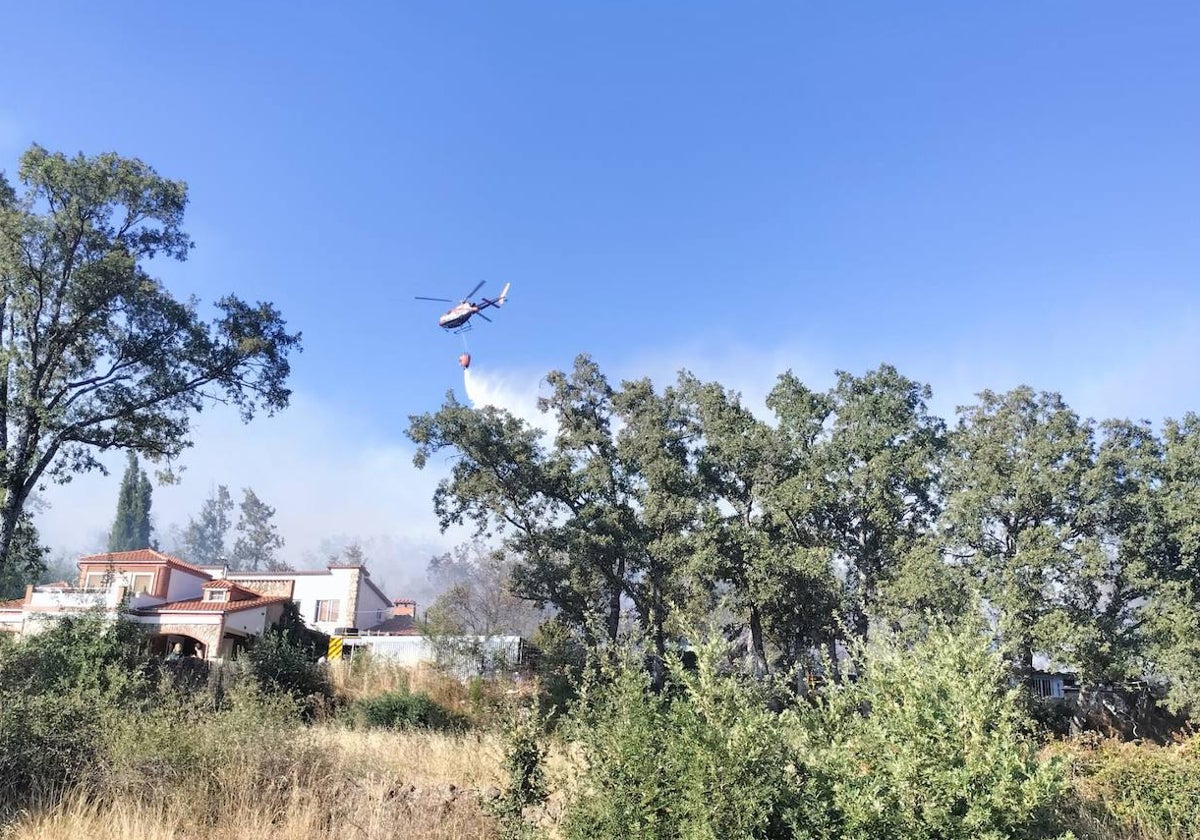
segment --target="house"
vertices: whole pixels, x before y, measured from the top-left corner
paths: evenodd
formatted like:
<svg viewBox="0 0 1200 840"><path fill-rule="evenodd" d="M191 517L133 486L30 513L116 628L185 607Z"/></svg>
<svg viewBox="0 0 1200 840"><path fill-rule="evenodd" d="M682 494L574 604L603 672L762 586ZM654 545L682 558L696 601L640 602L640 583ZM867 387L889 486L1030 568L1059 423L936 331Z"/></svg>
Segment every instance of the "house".
<svg viewBox="0 0 1200 840"><path fill-rule="evenodd" d="M79 562L79 584L60 583L28 587L24 598L0 603L0 631L21 635L37 632L61 616L97 608L114 619L120 612L150 632L152 649L164 654L179 646L183 653L207 659L234 658L252 637L260 635L279 621L289 600L295 602L306 622L322 632L373 627L392 617L392 603L372 581L363 565L331 565L325 570L260 573L228 571L225 567L197 566L151 549L84 556Z"/></svg>
<svg viewBox="0 0 1200 840"><path fill-rule="evenodd" d="M223 566L198 566L212 577L225 579L242 587L265 594L285 596L296 603L302 617L309 626L331 635L372 628L391 618L393 614L393 603L372 580L364 564L333 564L321 570L266 572L232 571Z"/></svg>
<svg viewBox="0 0 1200 840"><path fill-rule="evenodd" d="M1030 686L1034 695L1042 699L1055 700L1067 700L1076 699L1079 691L1077 675L1074 669L1056 662L1045 654L1035 653L1032 659L1032 670L1030 674Z"/></svg>

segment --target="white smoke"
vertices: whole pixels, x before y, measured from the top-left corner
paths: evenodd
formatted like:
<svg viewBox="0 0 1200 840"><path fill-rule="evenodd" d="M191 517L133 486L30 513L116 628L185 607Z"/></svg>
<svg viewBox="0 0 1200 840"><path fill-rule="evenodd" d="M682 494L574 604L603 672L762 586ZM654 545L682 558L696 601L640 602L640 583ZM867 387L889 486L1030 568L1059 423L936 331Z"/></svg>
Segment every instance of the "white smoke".
<svg viewBox="0 0 1200 840"><path fill-rule="evenodd" d="M464 369L464 392L474 408L489 406L504 410L528 423L532 427L541 429L551 440L557 432L557 425L551 415L542 412L537 408L541 379L516 374L500 375L492 373L482 374L468 367Z"/></svg>

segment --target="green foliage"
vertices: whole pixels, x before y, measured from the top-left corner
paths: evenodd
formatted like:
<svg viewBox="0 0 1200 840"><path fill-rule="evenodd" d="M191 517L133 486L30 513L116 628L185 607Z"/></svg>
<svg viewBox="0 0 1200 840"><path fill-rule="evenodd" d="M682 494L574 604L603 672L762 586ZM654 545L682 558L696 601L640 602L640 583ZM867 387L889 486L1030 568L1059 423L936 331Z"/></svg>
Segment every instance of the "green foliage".
<svg viewBox="0 0 1200 840"><path fill-rule="evenodd" d="M231 522L230 518L234 505L226 485L218 485L202 506L198 519L190 519L182 537L181 553L194 564L218 564L228 560L225 541Z"/></svg>
<svg viewBox="0 0 1200 840"><path fill-rule="evenodd" d="M310 718L334 696L325 668L314 660L312 651L284 631L272 630L255 640L247 655L251 671L260 689L267 694L279 694L292 698L303 705L306 718Z"/></svg>
<svg viewBox="0 0 1200 840"><path fill-rule="evenodd" d="M140 626L123 619L111 620L98 610L83 615L62 617L42 632L28 636L15 644L0 657L0 696L50 694L83 697L94 703L125 703L145 696L152 685L152 666L145 653L145 636Z"/></svg>
<svg viewBox="0 0 1200 840"><path fill-rule="evenodd" d="M0 564L0 600L24 596L26 585L38 582L48 569L46 557L51 549L41 544L40 536L28 511L22 511L17 521L13 538L9 548L9 561L5 564Z"/></svg>
<svg viewBox="0 0 1200 840"><path fill-rule="evenodd" d="M276 510L260 500L251 488L245 488L243 501L240 506L240 517L235 529L240 533L234 544L231 566L239 569L276 571L291 568L276 557L276 551L285 544L272 520Z"/></svg>
<svg viewBox="0 0 1200 840"><path fill-rule="evenodd" d="M130 450L126 469L119 490L116 516L109 535L108 550L112 552L129 551L151 547L151 527L150 512L152 501L152 486L144 470L139 469L137 455Z"/></svg>
<svg viewBox="0 0 1200 840"><path fill-rule="evenodd" d="M466 719L439 704L423 692L392 691L358 701L350 711L353 720L369 727L395 729L415 729L456 730L466 727Z"/></svg>
<svg viewBox="0 0 1200 840"><path fill-rule="evenodd" d="M0 813L20 807L34 798L79 782L93 771L99 748L99 728L96 706L78 697L35 694L6 693L0 700Z"/></svg>
<svg viewBox="0 0 1200 840"><path fill-rule="evenodd" d="M0 414L7 431L0 467L0 565L6 563L18 519L29 496L46 477L66 479L74 473L100 468L97 450L125 449L157 458L174 458L190 444L190 418L210 400L219 399L236 406L247 421L259 410L273 412L288 405L289 352L299 347L299 335L288 333L279 312L269 303L248 304L231 295L215 301L215 320L206 323L194 301L177 299L146 268L155 256L184 260L193 243L181 228L188 194L184 182L165 179L140 160L107 153L91 157L58 155L33 144L22 157L17 173L24 190L19 195L0 177L0 306L6 326L0 345L5 364Z"/></svg>
<svg viewBox="0 0 1200 840"><path fill-rule="evenodd" d="M1066 782L1065 769L1058 761L1040 761L1015 689L1008 687L1005 660L989 649L985 635L969 624L956 632L933 627L925 640L908 649L891 638L873 642L856 657L862 664L856 681L828 685L820 694L819 712L810 718L800 715L803 754L833 777L833 805L843 822L840 835L848 840L921 840L1031 838L1059 836L1055 815L1062 802Z"/></svg>
<svg viewBox="0 0 1200 840"><path fill-rule="evenodd" d="M576 698L586 662L587 652L577 634L554 617L541 623L532 639L532 644L536 651L535 671L538 679L538 717L552 727Z"/></svg>
<svg viewBox="0 0 1200 840"><path fill-rule="evenodd" d="M522 840L536 836L526 816L526 810L542 804L547 799L548 789L544 770L548 749L542 723L526 711L517 710L509 719L505 732L506 739L504 760L505 784L500 796L489 808L499 823L502 840Z"/></svg>
<svg viewBox="0 0 1200 840"><path fill-rule="evenodd" d="M1144 837L1156 840L1195 840L1200 836L1200 740L1195 735L1190 741L1168 747L1106 743L1075 758L1076 790L1081 800L1084 829L1099 824L1113 837Z"/></svg>
<svg viewBox="0 0 1200 840"><path fill-rule="evenodd" d="M766 697L757 685L717 671L716 649L703 650L697 671L685 670L678 660L670 660L666 691L655 695L641 668L627 665L608 668L588 689L587 702L575 707L568 732L581 751L582 776L573 783L564 830L565 836L576 840L610 838L783 838L828 836L829 816L820 800L828 795L819 776L813 775L787 741L784 719L766 710Z"/></svg>

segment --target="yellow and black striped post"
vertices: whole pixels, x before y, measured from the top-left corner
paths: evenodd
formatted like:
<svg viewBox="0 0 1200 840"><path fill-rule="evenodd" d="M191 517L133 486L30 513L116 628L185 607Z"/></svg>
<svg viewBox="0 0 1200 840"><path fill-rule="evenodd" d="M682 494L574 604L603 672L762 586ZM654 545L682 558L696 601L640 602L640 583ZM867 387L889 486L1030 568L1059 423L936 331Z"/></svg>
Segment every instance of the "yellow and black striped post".
<svg viewBox="0 0 1200 840"><path fill-rule="evenodd" d="M329 661L342 659L343 643L343 637L339 636L332 636L329 641L327 658Z"/></svg>

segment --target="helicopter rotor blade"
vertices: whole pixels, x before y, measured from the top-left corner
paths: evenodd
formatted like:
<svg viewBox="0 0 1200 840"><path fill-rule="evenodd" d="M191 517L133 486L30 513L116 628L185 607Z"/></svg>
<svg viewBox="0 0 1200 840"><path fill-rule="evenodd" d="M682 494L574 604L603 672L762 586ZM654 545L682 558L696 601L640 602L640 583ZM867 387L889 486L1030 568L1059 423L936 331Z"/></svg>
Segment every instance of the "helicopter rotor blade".
<svg viewBox="0 0 1200 840"><path fill-rule="evenodd" d="M464 300L468 300L484 285L486 281L480 281L464 298Z"/></svg>
<svg viewBox="0 0 1200 840"><path fill-rule="evenodd" d="M476 312L475 315L490 323L493 320L481 312Z"/></svg>
<svg viewBox="0 0 1200 840"><path fill-rule="evenodd" d="M450 302L452 303L456 301L448 299L432 297L419 296L415 296L415 299L421 300L425 300L443 302Z"/></svg>

